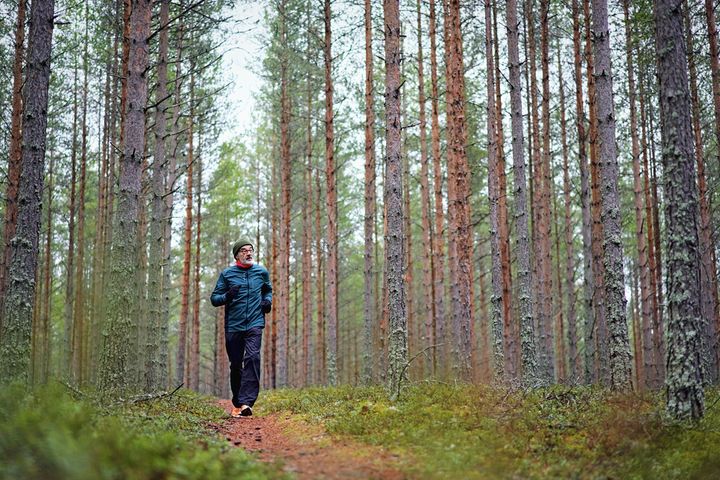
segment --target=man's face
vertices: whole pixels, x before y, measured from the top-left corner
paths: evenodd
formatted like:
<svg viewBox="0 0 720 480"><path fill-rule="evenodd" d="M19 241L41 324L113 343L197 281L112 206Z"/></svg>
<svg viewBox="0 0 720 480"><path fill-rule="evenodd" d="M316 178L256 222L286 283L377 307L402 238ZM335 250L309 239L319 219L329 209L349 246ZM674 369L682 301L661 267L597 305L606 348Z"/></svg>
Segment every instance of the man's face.
<svg viewBox="0 0 720 480"><path fill-rule="evenodd" d="M235 259L244 264L252 264L254 260L254 248L250 245L246 245L240 248Z"/></svg>

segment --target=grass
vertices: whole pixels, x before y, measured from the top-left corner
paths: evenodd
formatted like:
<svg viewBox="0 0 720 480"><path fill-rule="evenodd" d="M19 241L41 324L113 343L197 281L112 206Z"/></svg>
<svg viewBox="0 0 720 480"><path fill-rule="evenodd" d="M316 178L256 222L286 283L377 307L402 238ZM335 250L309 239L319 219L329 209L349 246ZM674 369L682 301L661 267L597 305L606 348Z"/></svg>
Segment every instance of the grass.
<svg viewBox="0 0 720 480"><path fill-rule="evenodd" d="M182 390L171 397L133 404L108 405L99 401L99 397L73 399L66 388L56 384L30 392L18 387L0 388L0 479L250 479L255 480L285 478L277 470L257 462L240 449L231 447L208 427L219 419L224 414L204 397Z"/></svg>
<svg viewBox="0 0 720 480"><path fill-rule="evenodd" d="M303 416L308 421L322 424L331 433L348 435L368 444L386 446L405 459L403 467L413 478L433 479L452 478L482 479L493 478L649 478L654 479L720 478L720 407L713 406L719 397L719 391L708 391L707 403L710 407L705 418L696 425L677 426L665 421L661 396L632 394L616 395L600 388L558 386L529 392L494 389L489 387L424 383L409 388L398 402L390 403L382 389L345 387L296 390L278 390L264 394L259 403L268 411L286 411Z"/></svg>

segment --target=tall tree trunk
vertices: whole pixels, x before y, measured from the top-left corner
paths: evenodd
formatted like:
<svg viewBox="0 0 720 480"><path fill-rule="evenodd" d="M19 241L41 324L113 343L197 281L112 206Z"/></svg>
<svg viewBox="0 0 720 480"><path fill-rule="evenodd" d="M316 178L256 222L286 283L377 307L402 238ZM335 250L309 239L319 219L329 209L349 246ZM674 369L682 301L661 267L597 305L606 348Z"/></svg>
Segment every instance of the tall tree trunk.
<svg viewBox="0 0 720 480"><path fill-rule="evenodd" d="M584 0L585 29L586 33L585 52L587 72L588 94L590 172L590 212L592 220L591 237L593 284L593 322L591 326L593 330L594 348L594 357L592 361L592 367L595 371L594 376L600 383L608 384L610 380L608 345L607 315L604 294L605 290L604 281L604 259L602 210L600 161L598 147L598 121L594 50L592 46L592 38L590 4L590 0Z"/></svg>
<svg viewBox="0 0 720 480"><path fill-rule="evenodd" d="M705 156L702 140L701 117L701 107L698 92L697 70L693 45L693 37L688 2L685 0L685 24L690 81L690 89L692 105L692 121L695 149L695 155L698 169L697 178L700 222L699 239L701 266L700 284L701 292L701 309L702 317L706 322L706 331L703 345L705 366L709 382L716 382L718 378L718 327L720 320L718 316L718 288L715 264L715 248L713 240L708 188L705 170Z"/></svg>
<svg viewBox="0 0 720 480"><path fill-rule="evenodd" d="M492 18L495 84L495 122L497 138L496 147L496 158L498 170L498 188L499 192L498 203L498 228L502 276L503 302L503 318L508 330L507 338L509 342L508 358L505 359L509 364L512 378L518 378L519 373L520 349L519 326L515 319L511 301L513 292L511 269L512 265L508 219L507 182L505 154L501 78L497 10L497 2L491 2L492 12Z"/></svg>
<svg viewBox="0 0 720 480"><path fill-rule="evenodd" d="M592 301L594 282L592 269L591 228L590 201L587 156L587 139L584 116L584 103L582 85L581 30L579 0L572 0L573 31L574 69L576 112L576 123L578 143L578 161L581 180L582 230L583 256L583 277L584 331L585 361L584 378L587 383L594 383L595 379L593 359L595 355L593 327L595 322Z"/></svg>
<svg viewBox="0 0 720 480"><path fill-rule="evenodd" d="M400 19L399 0L384 0L383 7L384 14L385 62L386 71L385 82L386 142L385 202L387 215L387 231L385 239L385 259L387 267L387 282L389 321L388 341L389 345L388 384L391 398L397 398L401 387L407 380L406 364L407 360L407 338L406 293L403 278L404 254L403 189L403 177L401 153L401 84L400 65L401 61L400 38Z"/></svg>
<svg viewBox="0 0 720 480"><path fill-rule="evenodd" d="M450 252L450 270L451 274L453 307L453 345L456 350L454 362L459 378L470 379L474 343L473 324L473 299L472 226L469 200L471 192L471 176L466 152L467 138L467 126L465 122L465 97L463 52L459 0L448 0L445 4L445 45L447 89L446 98L447 117L448 171L449 184L448 193L448 205Z"/></svg>
<svg viewBox="0 0 720 480"><path fill-rule="evenodd" d="M22 132L23 144L21 166L22 175L18 187L18 209L15 236L10 244L11 252L8 271L14 273L6 287L2 314L3 322L3 333L0 345L0 382L5 383L13 381L27 382L29 378L31 335L33 312L33 305L30 299L34 298L38 256L39 235L41 216L44 167L46 144L46 135L52 35L54 24L54 0L36 1L31 4L26 76L23 92L23 111Z"/></svg>
<svg viewBox="0 0 720 480"><path fill-rule="evenodd" d="M318 297L317 302L317 335L316 346L317 344L315 378L317 383L321 384L325 383L326 363L325 320L326 301L325 282L324 270L326 261L322 248L322 241L323 235L321 217L321 206L323 204L320 167L315 169L316 173L315 180L316 197L315 202L315 235L316 269L316 277Z"/></svg>
<svg viewBox="0 0 720 480"><path fill-rule="evenodd" d="M169 332L169 310L172 287L172 263L171 247L172 223L174 204L174 192L178 178L177 170L178 142L180 131L180 108L182 89L182 61L184 49L184 23L179 19L176 50L173 110L168 148L169 160L165 181L164 214L165 221L163 225L163 259L162 302L160 322L160 335L159 372L169 372L169 347L168 342Z"/></svg>
<svg viewBox="0 0 720 480"><path fill-rule="evenodd" d="M448 362L447 357L448 347L446 335L445 290L445 223L442 188L443 182L440 147L439 102L438 70L436 38L437 25L436 20L435 0L429 0L429 26L431 73L431 149L433 164L434 214L434 233L432 242L433 258L433 278L435 315L434 319L436 351L434 371L441 376L446 376L448 372Z"/></svg>
<svg viewBox="0 0 720 480"><path fill-rule="evenodd" d="M651 314L650 323L651 333L646 345L651 351L651 356L654 360L649 372L646 364L645 373L650 388L659 388L661 384L660 369L665 359L657 356L657 352L655 338L657 334L656 327L660 324L658 302L658 286L656 274L655 245L654 237L655 225L653 212L654 208L651 196L650 175L648 157L647 121L645 105L644 82L641 74L639 88L640 121L641 127L641 148L643 160L643 191L645 210L645 217L647 225L647 246L649 299L647 301L650 305Z"/></svg>
<svg viewBox="0 0 720 480"><path fill-rule="evenodd" d="M717 145L720 145L720 53L718 45L718 31L716 23L715 10L717 3L712 0L705 0L705 9L708 38L711 73L714 115L714 133ZM720 166L720 148L716 148L717 154L717 161Z"/></svg>
<svg viewBox="0 0 720 480"><path fill-rule="evenodd" d="M542 90L542 137L541 154L533 165L535 169L534 176L535 180L536 198L535 206L537 223L535 228L537 245L536 249L537 255L535 261L538 266L538 316L540 347L540 367L544 381L552 384L555 380L555 339L553 331L553 311L551 243L550 181L552 181L550 173L550 107L549 70L549 0L541 0L540 7Z"/></svg>
<svg viewBox="0 0 720 480"><path fill-rule="evenodd" d="M575 280L575 252L573 228L571 209L571 191L573 187L570 181L569 170L569 148L567 140L567 122L565 88L563 77L562 56L558 41L558 75L561 134L563 170L564 223L563 230L566 254L565 271L565 285L567 309L566 317L567 321L568 363L570 384L576 383L580 374L580 366L578 352ZM564 343L565 338L561 337L558 341ZM558 252L558 263L560 261Z"/></svg>
<svg viewBox="0 0 720 480"><path fill-rule="evenodd" d="M373 333L377 323L374 286L374 247L375 241L374 237L376 216L376 192L375 125L373 64L372 35L373 28L372 21L372 4L370 0L365 0L364 9L365 49L365 94L364 155L365 161L364 168L365 180L364 203L364 315L363 384L368 385L372 383L374 366L373 357Z"/></svg>
<svg viewBox="0 0 720 480"><path fill-rule="evenodd" d="M433 240L434 234L430 216L432 209L429 180L429 166L427 138L426 100L425 87L422 18L422 9L420 0L416 2L417 10L418 62L418 93L419 115L420 165L421 212L424 254L426 260L423 264L423 278L422 283L423 301L422 305L424 322L423 335L424 341L421 347L429 349L426 353L424 369L426 376L434 375L435 344L434 325L435 316L434 289L433 279L435 274L436 262L433 250Z"/></svg>
<svg viewBox="0 0 720 480"><path fill-rule="evenodd" d="M168 171L166 149L168 94L167 59L169 44L168 34L169 12L169 0L161 0L160 9L160 25L157 76L158 83L155 98L157 106L155 111L153 172L151 190L152 194L149 251L150 265L148 279L148 328L145 349L145 388L147 393L163 388L163 373L160 369L160 340L161 308L163 285L162 271L164 266L163 248L164 244L163 228L169 219L165 218L165 207L163 199L165 193L165 179Z"/></svg>
<svg viewBox="0 0 720 480"><path fill-rule="evenodd" d="M189 324L192 320L190 316L189 306L190 296L190 268L192 256L191 246L192 242L193 210L193 191L194 157L193 140L194 120L193 116L194 106L194 61L190 62L190 109L191 113L188 119L187 136L187 160L186 169L185 216L183 243L183 265L181 281L181 306L178 337L178 344L176 360L176 383L183 383L190 389L187 367L188 363L187 353L188 349L187 337Z"/></svg>
<svg viewBox="0 0 720 480"><path fill-rule="evenodd" d="M593 43L596 62L594 74L596 80L597 96L599 153L602 196L601 200L604 254L603 261L605 274L604 283L604 293L609 337L610 385L613 390L626 390L632 388L631 375L631 358L626 315L626 306L623 264L622 237L618 185L619 169L617 159L610 44L607 5L607 0L593 0Z"/></svg>
<svg viewBox="0 0 720 480"><path fill-rule="evenodd" d="M189 388L199 392L200 352L200 259L202 224L202 158L199 150L195 158L197 174L197 184L195 189L197 198L196 205L196 224L194 280L193 310L189 354ZM194 118L194 101L191 105L191 119ZM198 150L202 148L201 138L198 141ZM202 133L202 125L199 125L198 131ZM194 77L190 84L194 86Z"/></svg>
<svg viewBox="0 0 720 480"><path fill-rule="evenodd" d="M312 218L310 214L313 208L312 164L313 152L313 115L314 85L312 73L308 72L307 77L307 101L306 134L305 183L305 193L303 201L303 214L302 260L302 289L303 345L302 349L303 353L302 373L301 378L302 386L312 385L312 370L313 362L312 347L313 343L312 336L313 311L312 310L313 300L312 229ZM306 57L310 58L313 44L311 25L311 13L310 4L308 0L307 13L307 20L308 24Z"/></svg>
<svg viewBox="0 0 720 480"><path fill-rule="evenodd" d="M87 116L88 104L88 76L89 64L88 45L89 41L88 32L88 5L86 0L85 11L85 25L83 61L82 122L80 169L80 175L78 196L77 225L77 249L75 267L75 295L73 317L73 353L72 368L74 381L78 385L83 385L86 380L83 375L85 367L83 361L87 344L85 318L85 248L85 194L86 190L88 126Z"/></svg>
<svg viewBox="0 0 720 480"><path fill-rule="evenodd" d="M70 204L68 226L68 251L66 265L66 278L64 312L64 343L63 366L68 378L72 378L74 353L73 330L73 307L75 299L75 234L77 171L77 135L78 113L79 106L78 101L78 79L77 58L76 54L74 67L73 96L73 118L71 148Z"/></svg>
<svg viewBox="0 0 720 480"><path fill-rule="evenodd" d="M667 288L668 313L667 404L668 413L677 419L698 419L704 415L704 403L701 338L700 332L704 323L701 316L700 263L697 221L697 192L691 124L690 94L688 90L687 59L682 27L682 0L658 0L653 6L660 91L663 170L666 228L668 281Z"/></svg>
<svg viewBox="0 0 720 480"><path fill-rule="evenodd" d="M133 281L136 262L138 207L140 197L142 156L145 150L145 110L147 99L147 79L145 74L148 64L148 38L150 34L151 5L149 0L133 0L130 21L131 41L135 47L130 50L128 64L128 102L125 120L118 206L113 227L113 243L111 257L111 269L107 293L108 334L103 345L99 380L101 389L108 391L135 387L131 383L136 377L135 373L128 370L133 363L129 357L133 341L130 337L133 325L137 324L135 305L137 287Z"/></svg>
<svg viewBox="0 0 720 480"><path fill-rule="evenodd" d="M338 314L338 218L336 183L336 167L334 153L334 125L332 67L331 30L331 15L330 0L324 0L324 22L325 26L324 47L325 82L325 147L327 195L327 212L328 216L327 233L328 254L327 267L327 290L328 296L326 308L327 328L327 372L329 385L337 385L337 348Z"/></svg>
<svg viewBox="0 0 720 480"><path fill-rule="evenodd" d="M288 88L288 61L285 2L281 1L279 6L280 36L281 45L280 56L280 178L281 191L280 198L279 262L277 297L275 301L278 314L277 373L277 386L282 388L288 386L288 327L290 307L289 303L290 255L291 173L290 142L289 128L290 124L290 101Z"/></svg>
<svg viewBox="0 0 720 480"><path fill-rule="evenodd" d="M635 349L635 355L640 357L642 366L642 371L645 375L641 382L638 382L638 387L651 387L652 382L650 376L654 370L655 360L653 356L652 339L652 317L649 287L649 275L645 229L646 223L644 216L643 194L640 173L640 147L638 135L636 105L636 92L634 72L633 43L631 32L631 21L628 0L623 0L623 7L625 27L626 57L628 81L628 90L630 109L630 128L632 147L634 198L636 230L636 238L638 253L638 272L640 291L639 305L641 306L641 327L642 349Z"/></svg>
<svg viewBox="0 0 720 480"><path fill-rule="evenodd" d="M527 182L525 172L522 102L519 50L519 23L517 15L517 6L515 0L506 1L508 54L512 135L515 211L516 246L518 263L517 272L519 288L519 305L521 336L522 379L525 384L535 384L538 373L537 355L535 339L535 318L532 297L532 285L530 261L530 244L527 205Z"/></svg>
<svg viewBox="0 0 720 480"><path fill-rule="evenodd" d="M5 201L3 232L3 238L1 246L2 254L0 258L0 312L2 312L7 280L6 276L10 258L11 248L10 244L15 232L17 220L17 212L18 188L21 174L22 146L22 129L21 131L23 105L22 101L23 69L25 34L26 0L19 0L15 32L15 48L13 66L12 105L9 153L7 169L7 187ZM2 334L4 320L0 317L0 336Z"/></svg>
<svg viewBox="0 0 720 480"><path fill-rule="evenodd" d="M493 350L492 374L494 379L499 380L504 377L508 379L514 378L516 373L513 369L512 356L513 340L510 320L504 308L503 271L501 255L501 241L499 233L499 180L500 174L499 170L496 125L497 116L495 105L495 88L493 44L490 1L485 0L484 4L485 20L485 50L487 77L486 89L487 95L487 138L488 146L487 150L488 166L488 194L490 209L491 277L492 292L491 297L491 317L490 322L492 326Z"/></svg>

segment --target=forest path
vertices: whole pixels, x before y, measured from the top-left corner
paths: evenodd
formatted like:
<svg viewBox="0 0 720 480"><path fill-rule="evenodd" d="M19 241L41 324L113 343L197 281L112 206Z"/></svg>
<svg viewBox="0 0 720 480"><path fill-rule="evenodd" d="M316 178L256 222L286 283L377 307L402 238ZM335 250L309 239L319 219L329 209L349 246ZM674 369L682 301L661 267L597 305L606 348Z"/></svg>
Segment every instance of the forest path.
<svg viewBox="0 0 720 480"><path fill-rule="evenodd" d="M228 413L228 418L217 425L218 431L232 444L256 455L259 460L265 462L280 462L284 471L291 473L298 479L364 479L397 480L409 477L394 466L398 463L398 457L378 447L363 444L328 434L321 426L309 424L289 414L273 414L236 418L229 417L231 406L230 400L218 400L218 405Z"/></svg>

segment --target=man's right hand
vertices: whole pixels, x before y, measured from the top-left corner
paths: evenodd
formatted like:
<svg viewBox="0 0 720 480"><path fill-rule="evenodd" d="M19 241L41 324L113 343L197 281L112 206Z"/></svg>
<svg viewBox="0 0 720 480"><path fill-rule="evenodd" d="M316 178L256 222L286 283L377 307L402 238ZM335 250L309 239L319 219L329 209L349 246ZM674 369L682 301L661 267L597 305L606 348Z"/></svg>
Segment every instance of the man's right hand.
<svg viewBox="0 0 720 480"><path fill-rule="evenodd" d="M226 293L226 299L228 302L234 299L238 292L240 287L239 285L235 284L236 285L231 285L228 289Z"/></svg>

